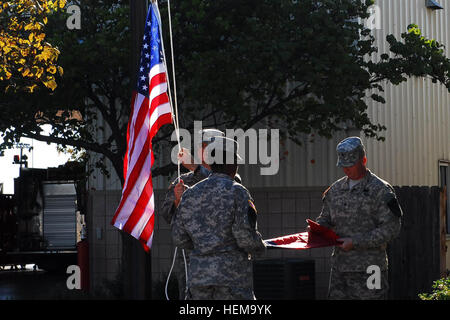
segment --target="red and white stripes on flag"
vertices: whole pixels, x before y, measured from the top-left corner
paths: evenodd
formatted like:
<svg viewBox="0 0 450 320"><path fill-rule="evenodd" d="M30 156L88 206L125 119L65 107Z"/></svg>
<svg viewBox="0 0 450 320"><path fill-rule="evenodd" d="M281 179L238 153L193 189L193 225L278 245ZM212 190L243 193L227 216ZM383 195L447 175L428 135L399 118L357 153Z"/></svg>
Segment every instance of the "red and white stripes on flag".
<svg viewBox="0 0 450 320"><path fill-rule="evenodd" d="M140 241L146 251L150 249L152 243L154 226L154 195L152 183L151 171L154 161L154 157L152 149L152 139L162 125L172 123L172 113L167 93L168 85L160 38L159 13L156 5L152 4L149 9L144 34L137 89L133 94L131 108L132 108L127 131L127 150L124 160L124 184L120 203L111 222L114 226L130 234Z"/></svg>

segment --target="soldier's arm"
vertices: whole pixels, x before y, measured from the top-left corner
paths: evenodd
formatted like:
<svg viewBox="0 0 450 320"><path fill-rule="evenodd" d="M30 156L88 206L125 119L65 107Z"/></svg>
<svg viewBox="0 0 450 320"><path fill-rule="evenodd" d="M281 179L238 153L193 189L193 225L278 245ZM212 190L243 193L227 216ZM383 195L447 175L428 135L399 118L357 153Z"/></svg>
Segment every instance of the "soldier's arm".
<svg viewBox="0 0 450 320"><path fill-rule="evenodd" d="M331 220L330 208L329 203L329 196L328 194L329 188L323 193L322 200L323 204L322 206L322 210L320 214L316 219L317 223L328 228L332 228L334 226Z"/></svg>
<svg viewBox="0 0 450 320"><path fill-rule="evenodd" d="M172 220L177 205L176 202L177 196L176 198L177 188L177 184L179 184L179 181L177 177L170 185L167 192L164 200L160 209L160 212L163 217L168 224L170 224ZM190 186L184 185L184 181L183 181L180 176L180 182L183 182L184 188L184 190L188 189L189 187ZM178 201L180 200L179 196Z"/></svg>
<svg viewBox="0 0 450 320"><path fill-rule="evenodd" d="M257 212L250 195L242 189L239 189L235 202L235 214L232 226L232 232L238 246L246 252L254 254L263 252L266 247L260 234L257 229Z"/></svg>
<svg viewBox="0 0 450 320"><path fill-rule="evenodd" d="M184 217L185 213L187 209L186 202L182 199L178 207L179 208L174 209L175 213L173 216L171 225L172 233L172 238L174 245L180 248L187 249L192 249L193 245L192 240L186 230L183 217Z"/></svg>
<svg viewBox="0 0 450 320"><path fill-rule="evenodd" d="M174 203L175 199L174 189L177 180L174 180L169 187L159 212L167 223L171 224L173 216L175 212L176 208Z"/></svg>
<svg viewBox="0 0 450 320"><path fill-rule="evenodd" d="M352 237L353 247L356 249L375 248L387 243L399 235L401 224L402 211L398 203L395 193L387 187L382 189L377 196L377 206L375 214L377 219L378 227L366 234L357 234Z"/></svg>

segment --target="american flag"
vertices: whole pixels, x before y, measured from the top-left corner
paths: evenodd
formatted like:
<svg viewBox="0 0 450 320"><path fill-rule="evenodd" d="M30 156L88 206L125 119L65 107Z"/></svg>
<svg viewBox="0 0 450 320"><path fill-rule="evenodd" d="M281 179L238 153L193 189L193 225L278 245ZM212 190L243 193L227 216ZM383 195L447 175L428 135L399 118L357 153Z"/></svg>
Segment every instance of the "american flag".
<svg viewBox="0 0 450 320"><path fill-rule="evenodd" d="M121 200L117 210L111 222L114 226L130 234L140 241L146 251L150 249L152 243L154 226L154 195L151 176L151 168L154 162L154 157L152 149L152 139L162 125L172 123L172 114L167 92L166 70L160 35L160 17L157 5L152 3L148 11L143 39L137 87L133 94L131 108L132 108L127 131L127 151L124 158L124 183Z"/></svg>

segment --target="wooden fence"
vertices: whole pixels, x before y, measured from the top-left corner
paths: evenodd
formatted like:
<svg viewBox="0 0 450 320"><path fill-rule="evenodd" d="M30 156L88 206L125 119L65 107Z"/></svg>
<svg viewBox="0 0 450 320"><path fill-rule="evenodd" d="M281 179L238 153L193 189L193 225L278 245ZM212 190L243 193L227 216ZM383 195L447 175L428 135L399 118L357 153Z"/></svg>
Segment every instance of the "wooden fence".
<svg viewBox="0 0 450 320"><path fill-rule="evenodd" d="M432 282L440 277L441 244L440 233L440 189L436 187L395 187L396 193L403 212L402 228L399 237L390 243L388 250L389 262L389 278L390 286L389 299L418 299L418 294L431 291Z"/></svg>

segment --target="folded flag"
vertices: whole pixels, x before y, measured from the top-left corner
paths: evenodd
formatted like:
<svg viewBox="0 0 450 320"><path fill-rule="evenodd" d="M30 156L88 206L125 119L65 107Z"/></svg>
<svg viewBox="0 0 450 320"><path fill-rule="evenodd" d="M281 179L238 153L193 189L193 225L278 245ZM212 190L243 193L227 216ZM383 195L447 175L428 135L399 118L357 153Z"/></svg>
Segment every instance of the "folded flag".
<svg viewBox="0 0 450 320"><path fill-rule="evenodd" d="M339 238L334 231L319 224L307 218L307 222L310 227L310 232L305 232L283 236L281 237L265 240L264 240L267 247L272 247L290 249L298 249L296 250L315 248L323 247L334 246L341 244L343 242L336 240Z"/></svg>

